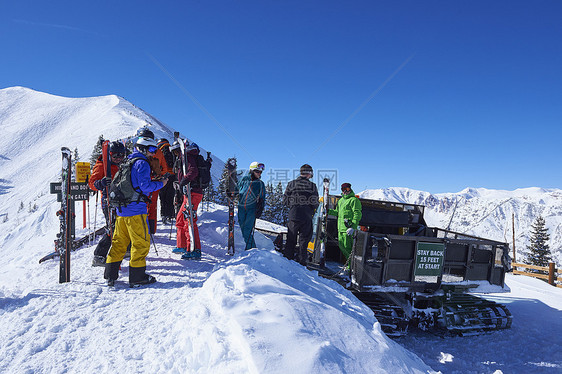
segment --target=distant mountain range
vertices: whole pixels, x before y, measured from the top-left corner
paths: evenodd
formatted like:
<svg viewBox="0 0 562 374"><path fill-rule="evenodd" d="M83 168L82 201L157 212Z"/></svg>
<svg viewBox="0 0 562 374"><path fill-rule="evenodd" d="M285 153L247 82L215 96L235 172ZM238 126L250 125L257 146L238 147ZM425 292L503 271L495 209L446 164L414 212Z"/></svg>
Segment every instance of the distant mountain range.
<svg viewBox="0 0 562 374"><path fill-rule="evenodd" d="M366 190L360 193L360 197L379 200L385 200L416 204L425 206L425 219L428 225L495 240L508 242L511 249L513 244L512 216L514 219L515 231L516 261L521 262L526 251L530 236L531 226L540 214L546 221L546 225L550 234L550 247L554 259L558 266L562 266L562 189L527 188L510 191L479 188L468 188L460 192L436 194L404 188L393 187L384 189Z"/></svg>

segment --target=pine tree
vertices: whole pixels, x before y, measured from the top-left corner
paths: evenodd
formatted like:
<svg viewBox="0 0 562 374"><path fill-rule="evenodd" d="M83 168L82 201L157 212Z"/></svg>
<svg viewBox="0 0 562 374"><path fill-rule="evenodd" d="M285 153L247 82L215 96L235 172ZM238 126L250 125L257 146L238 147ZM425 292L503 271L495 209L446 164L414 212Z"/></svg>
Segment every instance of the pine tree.
<svg viewBox="0 0 562 374"><path fill-rule="evenodd" d="M72 154L72 165L71 165L73 170L76 170L76 165L79 159L78 149L76 148L75 148ZM75 175L73 171L73 180L75 180Z"/></svg>
<svg viewBox="0 0 562 374"><path fill-rule="evenodd" d="M228 199L226 193L228 187L229 177L228 165L231 159L229 158L224 167L220 178L218 187L216 191L215 203L226 206L228 205ZM235 202L236 204L237 197L235 197Z"/></svg>
<svg viewBox="0 0 562 374"><path fill-rule="evenodd" d="M90 161L91 168L93 168L97 160L102 153L104 140L103 135L100 135L97 142L94 147ZM76 151L75 150L77 156L77 149Z"/></svg>
<svg viewBox="0 0 562 374"><path fill-rule="evenodd" d="M261 218L267 221L278 224L286 226L288 221L288 207L284 205L283 200L283 195L284 193L282 185L280 181L275 188L270 182L266 186L265 196L266 201L265 204L264 211Z"/></svg>
<svg viewBox="0 0 562 374"><path fill-rule="evenodd" d="M284 203L283 200L284 190L281 182L279 182L274 191L274 202L276 206L276 210L275 223L285 226L287 226L289 209Z"/></svg>
<svg viewBox="0 0 562 374"><path fill-rule="evenodd" d="M226 165L225 163L225 167L223 169L221 176L219 180L219 184L217 193L217 197L216 202L221 205L228 205L226 194L227 185L228 181L228 170Z"/></svg>
<svg viewBox="0 0 562 374"><path fill-rule="evenodd" d="M266 221L272 222L274 221L275 213L275 208L272 203L273 203L273 188L272 183L268 182L265 187L265 200L264 209L261 217L260 218Z"/></svg>
<svg viewBox="0 0 562 374"><path fill-rule="evenodd" d="M532 227L530 242L530 244L527 248L529 252L524 262L531 265L548 267L548 263L552 261L552 255L548 243L550 236L548 230L545 226L545 221L540 215L531 227Z"/></svg>
<svg viewBox="0 0 562 374"><path fill-rule="evenodd" d="M207 211L208 209L209 203L216 203L217 197L217 193L215 189L213 180L212 177L207 188L203 191L203 195L202 202L207 203L206 206Z"/></svg>

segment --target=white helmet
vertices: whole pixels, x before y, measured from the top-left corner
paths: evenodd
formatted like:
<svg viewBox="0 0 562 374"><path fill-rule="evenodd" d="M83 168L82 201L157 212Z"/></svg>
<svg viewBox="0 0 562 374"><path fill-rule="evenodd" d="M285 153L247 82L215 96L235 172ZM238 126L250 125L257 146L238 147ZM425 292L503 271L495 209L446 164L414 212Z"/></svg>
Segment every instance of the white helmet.
<svg viewBox="0 0 562 374"><path fill-rule="evenodd" d="M265 165L262 163L260 163L256 161L250 164L249 171L258 170L263 172L264 168L265 170Z"/></svg>
<svg viewBox="0 0 562 374"><path fill-rule="evenodd" d="M157 144L155 140L147 137L139 137L136 142L135 146L142 154L147 155L147 153L156 153L157 149Z"/></svg>
<svg viewBox="0 0 562 374"><path fill-rule="evenodd" d="M139 137L136 142L136 145L139 146L139 145L148 147L149 146L153 146L157 147L157 144L155 140L147 137Z"/></svg>

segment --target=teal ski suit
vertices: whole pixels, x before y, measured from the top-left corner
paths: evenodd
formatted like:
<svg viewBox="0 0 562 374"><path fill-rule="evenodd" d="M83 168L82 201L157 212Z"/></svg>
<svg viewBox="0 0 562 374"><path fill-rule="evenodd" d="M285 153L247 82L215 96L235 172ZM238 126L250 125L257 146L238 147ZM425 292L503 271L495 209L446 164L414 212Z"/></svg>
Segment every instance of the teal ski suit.
<svg viewBox="0 0 562 374"><path fill-rule="evenodd" d="M330 215L338 216L337 228L338 226L338 237L339 247L347 261L351 253L353 242L353 238L347 235L347 230L348 228L345 224L345 220L347 219L351 226L350 227L356 230L362 217L362 208L360 200L354 194L352 189L348 195L342 195L337 204L335 209L330 209L328 213Z"/></svg>
<svg viewBox="0 0 562 374"><path fill-rule="evenodd" d="M265 200L265 185L259 178L255 178L252 172L250 172L243 177L238 183L239 196L238 209L238 216L240 228L246 244L246 250L257 247L256 246L253 233L256 219L260 217L263 211Z"/></svg>

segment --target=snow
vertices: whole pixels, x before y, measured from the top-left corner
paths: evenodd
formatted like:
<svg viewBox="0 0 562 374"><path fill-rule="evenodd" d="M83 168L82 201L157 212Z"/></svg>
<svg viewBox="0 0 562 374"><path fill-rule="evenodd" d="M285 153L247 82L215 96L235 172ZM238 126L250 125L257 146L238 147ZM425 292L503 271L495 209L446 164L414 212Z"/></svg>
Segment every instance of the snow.
<svg viewBox="0 0 562 374"><path fill-rule="evenodd" d="M446 373L493 373L498 371L502 373L562 373L562 354L560 350L562 326L562 289L553 287L540 280L524 276L508 274L505 281L511 289L511 293L485 295L485 297L506 305L514 317L511 329L493 332L478 336L452 337L444 339L426 333L414 332L396 341L419 356L434 369Z"/></svg>
<svg viewBox="0 0 562 374"><path fill-rule="evenodd" d="M509 275L506 281L512 293L489 294L485 296L507 304L514 316L512 329L474 337L442 338L416 331L394 341L385 336L370 310L336 282L325 279L278 254L267 236L256 233L257 248L227 256L227 207L202 204L198 213L203 252L202 261L184 261L170 251L175 247L175 234L160 223L155 237L158 255L152 247L148 257L148 272L159 280L156 284L132 290L127 285L128 268L125 261L115 289L108 288L103 279L103 268L90 266L95 243L88 244L72 253L70 283L58 284L58 259L38 264L38 259L52 250L58 226L56 197L48 193L48 183L56 180L60 171L60 147L78 148L85 161L100 133L111 139L129 135L149 120L160 137L174 131L117 96L75 99L62 98L18 87L0 90L0 127L7 130L0 140L0 163L3 174L0 180L0 250L3 260L0 268L0 373L77 373L122 372L165 373L423 373L439 371L443 373L553 373L562 371L562 360L559 349L562 333L562 290L535 279ZM89 202L90 222L102 223L102 214L92 198ZM235 229L236 249L244 247L237 224ZM77 237L87 233L77 218ZM32 146L22 152L21 141ZM81 216L81 204L77 204L77 217ZM38 209L30 211L31 204L36 204Z"/></svg>
<svg viewBox="0 0 562 374"><path fill-rule="evenodd" d="M82 248L72 253L71 283L58 284L58 261L52 260L40 265L36 260L48 250L48 246L29 245L16 239L4 241L2 247L5 257L0 284L0 332L3 338L0 344L0 372L119 372L184 373L208 372L233 373L274 373L288 371L296 373L353 372L398 372L423 373L432 371L421 360L384 335L370 310L335 282L326 280L275 252L269 239L257 233L258 248L230 257L226 255L227 208L211 205L209 211L199 210L203 255L202 261L185 262L170 251L175 247L167 228L161 225L156 237L159 256L152 250L148 257L148 272L159 280L155 285L131 290L126 282L128 271L126 261L114 291L105 285L102 268L90 266L94 246ZM237 248L243 247L238 227L235 234Z"/></svg>

